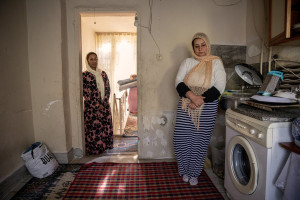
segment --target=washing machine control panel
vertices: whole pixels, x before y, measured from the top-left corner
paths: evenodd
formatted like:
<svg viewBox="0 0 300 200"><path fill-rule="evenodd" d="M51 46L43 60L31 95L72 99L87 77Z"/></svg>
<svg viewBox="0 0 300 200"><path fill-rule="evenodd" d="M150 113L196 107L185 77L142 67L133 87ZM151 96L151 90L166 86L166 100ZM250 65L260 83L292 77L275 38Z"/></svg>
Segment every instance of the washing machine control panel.
<svg viewBox="0 0 300 200"><path fill-rule="evenodd" d="M258 131L256 129L252 128L250 130L250 134L254 135L257 134Z"/></svg>
<svg viewBox="0 0 300 200"><path fill-rule="evenodd" d="M260 121L250 117L237 113L231 114L233 113L227 113L226 111L226 125L237 131L241 134L254 141L268 148L272 148L272 137L271 130L269 130L269 128L270 122L264 121Z"/></svg>

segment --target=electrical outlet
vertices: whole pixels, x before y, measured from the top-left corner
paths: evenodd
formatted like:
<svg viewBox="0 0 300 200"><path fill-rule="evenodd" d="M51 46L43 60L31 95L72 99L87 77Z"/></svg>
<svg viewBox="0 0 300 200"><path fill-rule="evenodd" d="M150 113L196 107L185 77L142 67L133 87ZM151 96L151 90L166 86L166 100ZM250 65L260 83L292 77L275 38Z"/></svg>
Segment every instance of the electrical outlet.
<svg viewBox="0 0 300 200"><path fill-rule="evenodd" d="M161 61L163 58L162 54L156 54L156 59L159 61Z"/></svg>

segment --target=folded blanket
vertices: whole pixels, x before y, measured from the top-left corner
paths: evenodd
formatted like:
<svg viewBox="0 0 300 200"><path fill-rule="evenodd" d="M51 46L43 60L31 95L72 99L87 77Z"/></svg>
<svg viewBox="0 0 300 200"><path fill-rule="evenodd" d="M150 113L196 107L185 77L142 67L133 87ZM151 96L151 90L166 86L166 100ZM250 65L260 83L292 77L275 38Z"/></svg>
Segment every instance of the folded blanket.
<svg viewBox="0 0 300 200"><path fill-rule="evenodd" d="M137 86L137 82L135 79L135 81L125 84L119 86L119 91L121 91L129 88L136 87Z"/></svg>
<svg viewBox="0 0 300 200"><path fill-rule="evenodd" d="M122 85L127 84L132 82L137 81L137 77L133 77L132 81L131 79L118 80L120 81L116 82L120 85Z"/></svg>

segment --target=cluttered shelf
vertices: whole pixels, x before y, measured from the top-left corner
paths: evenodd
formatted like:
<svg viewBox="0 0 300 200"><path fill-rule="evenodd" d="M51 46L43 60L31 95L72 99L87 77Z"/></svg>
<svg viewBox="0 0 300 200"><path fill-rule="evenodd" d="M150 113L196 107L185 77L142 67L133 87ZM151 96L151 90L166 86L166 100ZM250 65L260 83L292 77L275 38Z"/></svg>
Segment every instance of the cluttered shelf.
<svg viewBox="0 0 300 200"><path fill-rule="evenodd" d="M283 142L279 143L280 146L290 151L295 153L300 154L300 148L297 146L296 146L294 142Z"/></svg>
<svg viewBox="0 0 300 200"><path fill-rule="evenodd" d="M299 89L300 81L300 63L299 61L283 60L278 59L274 59L275 69L282 72L283 74L283 78L281 83L280 84L280 89L287 89L292 90Z"/></svg>

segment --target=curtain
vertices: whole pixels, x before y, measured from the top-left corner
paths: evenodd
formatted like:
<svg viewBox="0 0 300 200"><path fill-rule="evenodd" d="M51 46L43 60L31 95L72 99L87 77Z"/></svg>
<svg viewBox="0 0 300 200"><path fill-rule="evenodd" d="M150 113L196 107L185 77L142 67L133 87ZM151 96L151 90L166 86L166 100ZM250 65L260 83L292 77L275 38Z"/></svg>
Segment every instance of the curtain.
<svg viewBox="0 0 300 200"><path fill-rule="evenodd" d="M110 102L112 102L113 95L114 93L118 96L119 91L117 81L129 78L131 74L137 74L137 48L136 50L137 44L137 37L136 33L96 33L96 52L98 55L98 66L107 73L110 81L111 91L111 97Z"/></svg>

